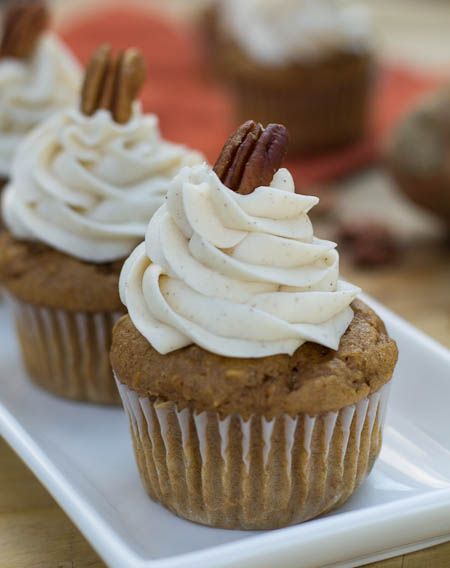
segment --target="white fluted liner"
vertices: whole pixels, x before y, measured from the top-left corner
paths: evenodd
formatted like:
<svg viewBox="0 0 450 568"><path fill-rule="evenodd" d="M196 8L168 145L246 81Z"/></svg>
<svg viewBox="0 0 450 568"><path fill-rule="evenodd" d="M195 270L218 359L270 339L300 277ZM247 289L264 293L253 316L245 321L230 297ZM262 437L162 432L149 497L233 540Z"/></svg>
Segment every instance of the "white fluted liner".
<svg viewBox="0 0 450 568"><path fill-rule="evenodd" d="M33 381L56 395L71 399L107 404L119 404L120 402L109 361L109 354L112 337L112 328L122 314L118 312L74 312L32 305L9 296L8 300L12 308L21 347L25 367Z"/></svg>
<svg viewBox="0 0 450 568"><path fill-rule="evenodd" d="M307 520L333 508L347 500L369 473L381 449L382 430L389 388L389 384L366 399L338 411L312 416L301 414L295 417L284 415L269 420L256 414L245 420L236 414L222 418L215 412L196 413L187 408L180 410L173 403L141 397L117 380L123 404L129 418L135 453L141 477L150 496L181 516L200 523L227 528L259 529L274 528Z"/></svg>

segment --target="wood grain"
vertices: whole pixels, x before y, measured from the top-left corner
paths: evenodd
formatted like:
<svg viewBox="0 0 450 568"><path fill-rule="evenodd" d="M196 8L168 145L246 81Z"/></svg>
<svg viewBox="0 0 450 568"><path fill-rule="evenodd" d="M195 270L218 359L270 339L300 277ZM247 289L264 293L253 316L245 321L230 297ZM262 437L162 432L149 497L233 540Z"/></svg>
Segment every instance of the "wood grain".
<svg viewBox="0 0 450 568"><path fill-rule="evenodd" d="M399 557L384 561L368 565L365 567L376 568L450 568L450 543L446 543L435 547L419 551L403 557Z"/></svg>
<svg viewBox="0 0 450 568"><path fill-rule="evenodd" d="M101 568L105 566L78 530L39 482L7 445L0 439L0 568Z"/></svg>

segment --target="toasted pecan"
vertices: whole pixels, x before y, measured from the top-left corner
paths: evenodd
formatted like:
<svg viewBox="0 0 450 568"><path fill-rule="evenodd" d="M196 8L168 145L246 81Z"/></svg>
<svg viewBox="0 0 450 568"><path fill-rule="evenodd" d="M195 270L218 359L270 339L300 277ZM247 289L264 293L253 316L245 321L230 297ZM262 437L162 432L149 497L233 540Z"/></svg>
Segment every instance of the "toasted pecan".
<svg viewBox="0 0 450 568"><path fill-rule="evenodd" d="M133 102L137 97L145 80L146 72L144 59L140 52L134 49L128 49L120 53L115 58L110 46L105 44L99 47L93 55L87 67L81 95L81 109L84 114L90 116L100 109L109 110L117 123L126 123L131 116Z"/></svg>
<svg viewBox="0 0 450 568"><path fill-rule="evenodd" d="M49 14L45 2L40 0L17 0L9 3L6 9L3 22L3 32L2 39L0 43L0 57L8 57L25 60L32 56L35 50L37 43L43 32L47 28L49 21Z"/></svg>
<svg viewBox="0 0 450 568"><path fill-rule="evenodd" d="M280 167L286 155L288 142L288 133L285 126L278 124L270 124L265 128L251 119L240 126L227 140L214 166L214 171L225 185L231 189L243 195L251 193L256 187L270 184L275 173Z"/></svg>
<svg viewBox="0 0 450 568"><path fill-rule="evenodd" d="M88 116L92 115L100 106L100 103L109 71L109 65L111 57L111 47L105 44L101 46L95 51L86 68L84 81L82 86L81 95L81 111Z"/></svg>
<svg viewBox="0 0 450 568"><path fill-rule="evenodd" d="M146 69L144 59L138 50L132 49L128 49L121 54L119 60L115 96L114 117L117 122L122 123L127 121L131 113L131 106L133 102L138 96L141 88L145 81L146 75Z"/></svg>

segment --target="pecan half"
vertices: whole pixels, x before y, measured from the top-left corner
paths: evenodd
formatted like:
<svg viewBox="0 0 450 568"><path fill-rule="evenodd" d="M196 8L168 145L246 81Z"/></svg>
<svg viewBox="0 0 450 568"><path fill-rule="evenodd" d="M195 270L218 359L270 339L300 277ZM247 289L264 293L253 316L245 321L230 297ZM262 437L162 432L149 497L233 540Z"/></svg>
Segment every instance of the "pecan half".
<svg viewBox="0 0 450 568"><path fill-rule="evenodd" d="M0 57L9 57L26 60L33 55L38 41L49 22L49 14L45 2L38 0L17 0L14 2L10 2L4 15L3 34L0 46Z"/></svg>
<svg viewBox="0 0 450 568"><path fill-rule="evenodd" d="M130 119L132 111L132 104L137 97L146 77L145 62L140 52L134 49L128 49L120 53L115 58L110 46L105 44L98 48L92 57L86 69L81 95L81 111L89 117L100 109L109 110L117 123L125 123Z"/></svg>
<svg viewBox="0 0 450 568"><path fill-rule="evenodd" d="M251 193L257 187L270 184L275 173L280 167L287 153L288 137L288 130L281 124L270 124L264 129L260 123L250 120L240 126L227 140L214 166L214 171L225 185L231 189L243 195Z"/></svg>
<svg viewBox="0 0 450 568"><path fill-rule="evenodd" d="M105 44L101 46L95 51L86 68L84 80L81 92L81 110L85 115L90 116L99 108L109 73L110 82L114 82L109 70L111 55L111 47Z"/></svg>

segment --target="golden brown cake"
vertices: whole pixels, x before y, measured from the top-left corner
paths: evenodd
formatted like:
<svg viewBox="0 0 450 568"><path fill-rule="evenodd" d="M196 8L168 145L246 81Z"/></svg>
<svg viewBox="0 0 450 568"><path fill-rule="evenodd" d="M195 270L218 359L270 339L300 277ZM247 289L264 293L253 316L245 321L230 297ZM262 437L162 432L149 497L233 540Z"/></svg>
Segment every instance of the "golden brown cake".
<svg viewBox="0 0 450 568"><path fill-rule="evenodd" d="M0 271L2 284L9 297L12 306L26 369L36 383L54 393L68 398L109 404L118 402L117 390L112 380L108 355L113 324L124 312L117 290L122 260L99 265L84 262L40 243L27 241L19 241L6 232L0 238Z"/></svg>
<svg viewBox="0 0 450 568"><path fill-rule="evenodd" d="M388 337L383 324L376 314L360 301L354 301L355 317L343 337L338 352L307 342L291 356L279 355L261 359L232 359L215 355L193 345L166 355L159 354L136 329L127 315L115 327L111 359L122 386L123 397L132 421L132 435L141 476L149 495L181 516L194 521L219 527L253 529L274 528L303 521L336 507L346 501L369 473L381 449L381 431L385 409L385 385L390 381L397 357L396 344Z"/></svg>
<svg viewBox="0 0 450 568"><path fill-rule="evenodd" d="M315 238L307 212L319 201L315 197L296 194L292 177L281 165L287 149L287 131L282 125L270 124L267 128L248 120L229 138L213 170L207 164L181 170L168 191L167 201L152 218L145 239L125 263L120 280L121 297L129 312L114 327L111 360L130 425L139 472L149 495L182 517L207 525L239 529L276 528L310 519L342 504L366 478L380 452L386 399L398 352L378 315L356 298L359 289L339 279L338 268L339 258L334 243Z"/></svg>
<svg viewBox="0 0 450 568"><path fill-rule="evenodd" d="M220 39L217 43L217 64L234 91L237 121L243 121L250 115L262 123L281 122L290 129L290 155L318 153L349 144L361 138L367 128L371 93L375 66L366 18L355 6L349 7L332 0L301 0L297 2L282 1L275 3L268 0L223 0L218 11Z"/></svg>
<svg viewBox="0 0 450 568"><path fill-rule="evenodd" d="M0 238L0 272L3 286L15 297L26 303L58 309L62 307L72 312L125 311L119 297L118 290L119 275L123 264L123 259L101 264L89 263L63 253L42 243L16 239L6 231Z"/></svg>
<svg viewBox="0 0 450 568"><path fill-rule="evenodd" d="M292 416L302 413L313 415L336 410L354 404L378 391L390 380L397 357L397 349L394 341L390 339L380 318L363 301L355 300L352 305L354 318L343 336L337 351L309 342L297 349L292 356L279 355L258 359L229 358L212 353L193 345L163 355L154 349L135 327L128 315L119 320L115 328L111 358L115 370L123 383L142 397L156 397L173 402L180 408L190 407L197 412L213 410L224 416L238 413L246 417L257 414L270 418L285 413Z"/></svg>
<svg viewBox="0 0 450 568"><path fill-rule="evenodd" d="M26 138L16 155L13 178L4 191L3 214L9 232L3 237L0 249L0 278L12 305L25 364L32 380L53 393L68 398L106 404L117 404L119 399L109 362L112 325L124 311L118 295L118 279L123 260L143 238L148 221L164 200L169 181L185 165L200 162L201 155L184 147L165 141L160 135L156 116L144 114L136 99L145 78L145 65L141 54L132 48L113 56L110 46L102 46L94 54L87 68L80 99L80 111L74 108L57 113Z"/></svg>

